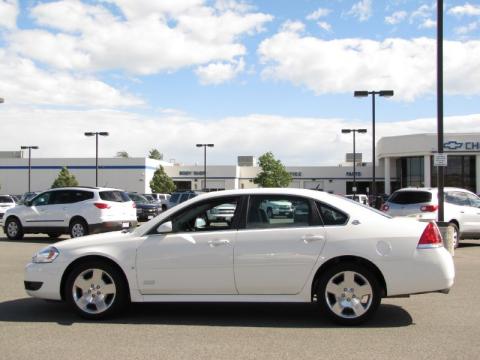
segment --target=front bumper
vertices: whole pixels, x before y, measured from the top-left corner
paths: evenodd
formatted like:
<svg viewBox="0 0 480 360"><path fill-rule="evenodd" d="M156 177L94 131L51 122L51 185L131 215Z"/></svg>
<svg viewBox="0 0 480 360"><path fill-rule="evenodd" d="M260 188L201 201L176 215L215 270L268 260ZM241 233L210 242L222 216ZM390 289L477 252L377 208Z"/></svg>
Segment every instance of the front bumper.
<svg viewBox="0 0 480 360"><path fill-rule="evenodd" d="M113 231L117 231L136 227L138 223L136 220L127 220L125 221L108 221L96 224L93 224L89 225L89 232L90 234L94 234Z"/></svg>
<svg viewBox="0 0 480 360"><path fill-rule="evenodd" d="M64 271L65 264L61 263L56 263L55 261L51 263L42 263L44 264L31 263L27 264L24 271L24 282L26 293L31 296L44 299L57 300L61 300L60 288L61 278Z"/></svg>

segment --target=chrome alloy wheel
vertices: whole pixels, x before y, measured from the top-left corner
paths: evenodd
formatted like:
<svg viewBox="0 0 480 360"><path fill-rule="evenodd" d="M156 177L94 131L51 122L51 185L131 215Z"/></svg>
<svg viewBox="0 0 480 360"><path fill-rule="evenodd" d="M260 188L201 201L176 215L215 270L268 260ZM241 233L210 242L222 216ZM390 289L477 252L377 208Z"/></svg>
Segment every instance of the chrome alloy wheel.
<svg viewBox="0 0 480 360"><path fill-rule="evenodd" d="M85 235L85 230L84 226L80 223L76 223L72 226L71 233L72 237L76 238L77 237L81 237Z"/></svg>
<svg viewBox="0 0 480 360"><path fill-rule="evenodd" d="M334 314L342 318L351 319L360 317L368 311L372 303L373 295L373 290L371 285L367 279L362 275L353 271L343 271L330 278L325 289L325 297L327 305Z"/></svg>
<svg viewBox="0 0 480 360"><path fill-rule="evenodd" d="M72 289L74 302L78 308L87 313L92 314L99 314L105 312L114 302L117 291L113 278L105 271L101 269L96 268L94 269L88 269L80 273L74 280Z"/></svg>
<svg viewBox="0 0 480 360"><path fill-rule="evenodd" d="M453 246L455 249L459 246L459 232L456 226L454 226L453 229L453 234L452 238Z"/></svg>
<svg viewBox="0 0 480 360"><path fill-rule="evenodd" d="M8 224L7 228L7 232L8 236L13 238L17 236L19 231L19 229L18 224L14 221L10 221Z"/></svg>

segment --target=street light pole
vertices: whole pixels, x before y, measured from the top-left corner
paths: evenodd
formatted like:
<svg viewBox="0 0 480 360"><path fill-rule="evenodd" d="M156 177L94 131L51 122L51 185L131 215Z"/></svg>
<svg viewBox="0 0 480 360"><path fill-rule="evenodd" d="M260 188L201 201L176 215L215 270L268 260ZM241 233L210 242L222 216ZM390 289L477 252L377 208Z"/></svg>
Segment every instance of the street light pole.
<svg viewBox="0 0 480 360"><path fill-rule="evenodd" d="M440 155L444 152L444 135L443 112L443 0L437 0L437 134L437 150ZM438 203L438 222L444 222L444 166L438 166L437 169Z"/></svg>
<svg viewBox="0 0 480 360"><path fill-rule="evenodd" d="M342 129L341 132L345 134L348 133L353 133L353 186L352 190L353 196L355 196L357 191L356 186L356 133L366 133L368 129Z"/></svg>
<svg viewBox="0 0 480 360"><path fill-rule="evenodd" d="M207 175L206 168L207 164L206 157L206 151L207 147L214 147L214 144L196 144L196 147L203 147L204 149L204 189L202 190L206 190L207 188Z"/></svg>
<svg viewBox="0 0 480 360"><path fill-rule="evenodd" d="M395 94L393 90L381 90L379 91L354 91L354 97L368 97L368 95L372 95L372 185L370 193L371 195L376 196L376 171L375 167L376 161L376 153L375 148L376 144L375 129L375 96L378 95L382 97L391 97Z"/></svg>
<svg viewBox="0 0 480 360"><path fill-rule="evenodd" d="M31 192L31 150L34 149L39 149L39 147L37 146L21 146L22 151L23 150L28 149L28 192Z"/></svg>
<svg viewBox="0 0 480 360"><path fill-rule="evenodd" d="M98 187L98 143L98 136L107 136L110 134L107 132L85 132L84 135L88 137L95 136L96 138L96 157L95 176L95 186Z"/></svg>

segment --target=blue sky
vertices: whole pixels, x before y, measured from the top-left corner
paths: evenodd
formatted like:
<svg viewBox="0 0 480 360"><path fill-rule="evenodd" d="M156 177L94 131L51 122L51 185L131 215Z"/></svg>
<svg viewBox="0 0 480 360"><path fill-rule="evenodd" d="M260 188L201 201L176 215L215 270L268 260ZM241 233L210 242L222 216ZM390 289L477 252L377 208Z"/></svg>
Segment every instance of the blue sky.
<svg viewBox="0 0 480 360"><path fill-rule="evenodd" d="M212 157L214 163L234 163L236 155L256 155L271 150L288 165L335 164L341 162L351 140L339 135L341 127L360 126L370 128L371 99L353 99L353 90L394 89L395 98L377 100L378 136L434 131L436 111L435 84L436 1L379 0L295 1L174 0L32 1L0 0L0 58L4 65L0 72L0 96L6 99L0 107L0 115L6 129L23 137L0 135L1 150L13 150L25 141L40 143L39 156L85 156L88 142L82 137L82 131L109 130L113 135L104 141L104 157L125 149L132 156L143 156L151 147L157 147L168 157L188 164L202 159L191 145L200 141L217 142ZM445 1L445 110L447 131L469 132L479 131L480 57L480 1ZM358 146L368 156L371 139L367 134Z"/></svg>

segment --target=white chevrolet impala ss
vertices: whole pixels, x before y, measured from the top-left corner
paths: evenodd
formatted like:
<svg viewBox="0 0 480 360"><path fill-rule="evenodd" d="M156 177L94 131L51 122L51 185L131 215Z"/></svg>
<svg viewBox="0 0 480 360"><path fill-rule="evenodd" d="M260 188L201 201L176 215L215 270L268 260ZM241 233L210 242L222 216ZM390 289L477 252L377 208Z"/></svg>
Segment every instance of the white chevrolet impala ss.
<svg viewBox="0 0 480 360"><path fill-rule="evenodd" d="M324 314L340 324L354 325L369 319L376 311L382 298L432 292L447 293L454 281L454 266L452 258L443 246L438 229L434 223L421 223L411 219L393 218L345 198L316 191L296 189L254 189L215 192L199 196L165 212L132 231L114 232L77 238L56 243L38 252L25 268L25 289L33 297L67 301L83 318L98 319L113 315L131 302L316 302ZM264 205L273 202L290 203L294 215L268 217ZM233 217L211 216L212 210L227 205L235 208Z"/></svg>

